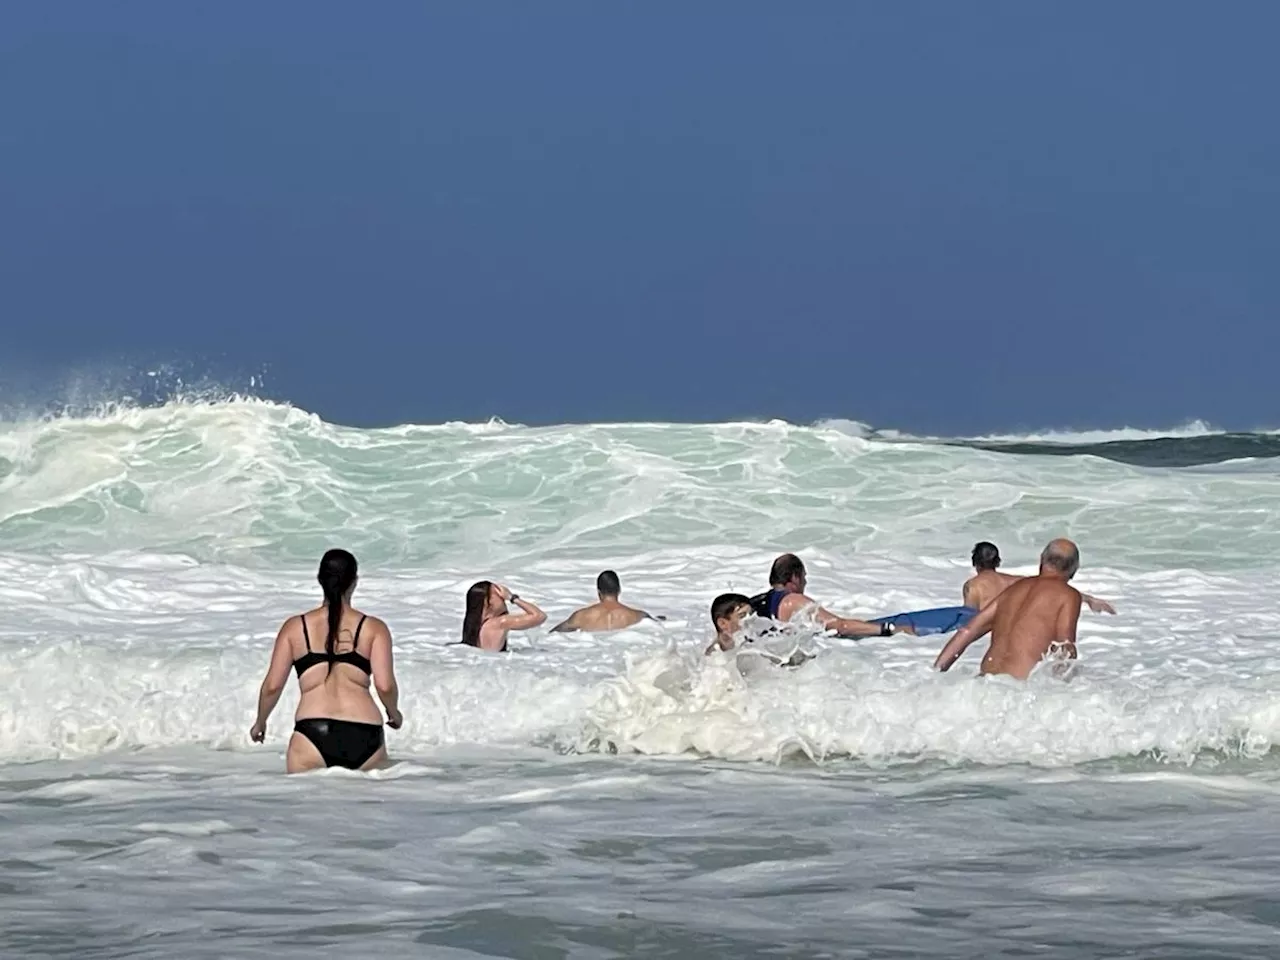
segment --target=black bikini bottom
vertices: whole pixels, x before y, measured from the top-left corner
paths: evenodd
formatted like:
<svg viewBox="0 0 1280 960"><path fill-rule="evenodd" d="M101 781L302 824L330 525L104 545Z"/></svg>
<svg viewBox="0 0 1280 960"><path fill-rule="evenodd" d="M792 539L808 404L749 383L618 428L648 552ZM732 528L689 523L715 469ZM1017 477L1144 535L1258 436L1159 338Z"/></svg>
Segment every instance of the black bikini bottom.
<svg viewBox="0 0 1280 960"><path fill-rule="evenodd" d="M354 770L361 768L384 745L384 732L381 724L366 723L324 718L309 718L296 721L295 730L313 744L325 762L326 767L339 766Z"/></svg>

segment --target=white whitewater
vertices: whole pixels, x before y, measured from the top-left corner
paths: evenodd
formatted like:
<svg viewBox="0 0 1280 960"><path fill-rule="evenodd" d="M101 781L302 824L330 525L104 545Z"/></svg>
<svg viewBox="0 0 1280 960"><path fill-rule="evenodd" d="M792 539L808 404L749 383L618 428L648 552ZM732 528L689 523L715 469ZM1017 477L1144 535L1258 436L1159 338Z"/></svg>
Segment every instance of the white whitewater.
<svg viewBox="0 0 1280 960"><path fill-rule="evenodd" d="M239 400L0 424L0 803L9 843L0 860L0 954L32 956L306 956L339 945L389 956L770 956L989 955L1025 949L1046 956L1266 956L1280 929L1280 905L1264 878L1280 864L1269 824L1280 779L1271 751L1280 738L1280 605L1273 596L1280 545L1278 460L1246 460L1179 469L1132 466L1095 456L1014 455L893 436L854 423L518 427L499 423L365 430L336 427L288 406ZM977 648L946 676L929 669L943 637L849 642L798 636L819 658L794 671L762 669L749 658L706 656L709 600L723 590L758 591L777 552L796 550L810 567L810 592L837 611L869 616L957 602L974 540L997 541L1013 572L1029 572L1041 544L1063 534L1082 545L1081 587L1115 602L1119 616L1082 615L1079 666L1070 682L977 680ZM316 602L315 562L331 545L349 547L363 564L358 603L393 627L406 726L388 737L397 766L370 778L335 772L287 780L280 773L296 692L288 690L260 747L246 737L272 638L282 618ZM627 599L668 619L609 637L515 634L508 657L457 648L464 590L476 578L500 578L559 618L590 597L596 572L617 569ZM1045 441L1083 443L1115 438L1051 435Z"/></svg>

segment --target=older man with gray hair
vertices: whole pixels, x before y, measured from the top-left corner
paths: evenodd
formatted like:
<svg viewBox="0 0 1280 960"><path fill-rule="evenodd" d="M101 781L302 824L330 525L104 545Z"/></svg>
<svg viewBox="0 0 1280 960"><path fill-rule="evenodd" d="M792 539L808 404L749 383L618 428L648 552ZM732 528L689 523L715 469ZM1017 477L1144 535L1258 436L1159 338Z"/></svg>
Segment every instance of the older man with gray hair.
<svg viewBox="0 0 1280 960"><path fill-rule="evenodd" d="M1069 659L1076 659L1076 636L1083 595L1068 584L1079 569L1080 558L1077 546L1068 539L1055 539L1042 550L1038 575L1021 579L1004 589L946 643L935 662L935 668L947 671L971 644L990 632L992 641L980 665L980 674L1005 674L1024 680L1049 653Z"/></svg>

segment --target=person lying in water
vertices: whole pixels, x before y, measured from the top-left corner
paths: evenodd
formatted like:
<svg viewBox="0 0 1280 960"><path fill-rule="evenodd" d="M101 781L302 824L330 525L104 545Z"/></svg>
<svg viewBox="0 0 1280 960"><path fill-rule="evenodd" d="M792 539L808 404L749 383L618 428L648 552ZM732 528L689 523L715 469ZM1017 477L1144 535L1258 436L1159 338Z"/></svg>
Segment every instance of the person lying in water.
<svg viewBox="0 0 1280 960"><path fill-rule="evenodd" d="M574 611L568 618L551 628L549 632L556 633L583 631L588 632L610 632L630 627L646 619L657 619L645 611L625 605L619 601L621 588L617 572L606 570L600 573L596 581L598 602Z"/></svg>
<svg viewBox="0 0 1280 960"><path fill-rule="evenodd" d="M742 594L728 593L716 597L711 606L710 613L713 626L717 632L716 639L703 651L706 657L717 651L729 651L737 645L737 638L742 631L744 619L753 614L751 600ZM786 660L761 647L757 649L759 653L781 666L797 666L814 657L802 651L796 651Z"/></svg>
<svg viewBox="0 0 1280 960"><path fill-rule="evenodd" d="M1002 561L997 546L986 541L975 544L970 558L976 574L965 582L962 592L964 605L979 610L1010 586L1026 577L1004 573L997 570ZM1115 608L1106 601L1081 593L1082 600L1094 613L1103 612L1115 614Z"/></svg>
<svg viewBox="0 0 1280 960"><path fill-rule="evenodd" d="M775 559L770 572L770 590L749 600L756 615L788 623L798 612L815 607L815 620L825 629L834 631L839 636L847 638L860 638L876 636L891 636L901 633L914 634L915 630L909 624L898 625L891 622L874 623L852 618L841 618L819 606L804 594L807 582L807 573L802 561L793 554L785 554Z"/></svg>
<svg viewBox="0 0 1280 960"><path fill-rule="evenodd" d="M533 629L546 621L546 614L532 603L521 599L504 586L488 581L479 581L471 586L467 593L461 643L489 651L506 652L509 631ZM509 611L507 602L514 602L522 612L514 614Z"/></svg>
<svg viewBox="0 0 1280 960"><path fill-rule="evenodd" d="M268 671L259 692L257 717L249 733L252 742L263 742L269 717L277 704L292 666L296 671L301 695L295 714L295 727L286 752L286 771L291 774L333 765L355 770L369 770L387 762L382 717L369 691L370 679L387 713L387 726L398 730L404 721L398 706L398 688L393 668L391 634L386 624L351 607L351 597L358 581L356 560L348 551L335 549L324 553L317 576L325 600L320 607L284 621L276 638ZM313 646L312 635L324 641Z"/></svg>
<svg viewBox="0 0 1280 960"><path fill-rule="evenodd" d="M1078 622L1083 596L1068 583L1079 569L1079 549L1069 540L1059 539L1047 544L1041 555L1039 572L1036 576L1020 578L983 607L971 621L953 635L935 660L935 668L945 673L971 644L990 632L992 640L980 666L980 674L1003 674L1024 680L1047 655L1073 660L1077 657L1076 643Z"/></svg>

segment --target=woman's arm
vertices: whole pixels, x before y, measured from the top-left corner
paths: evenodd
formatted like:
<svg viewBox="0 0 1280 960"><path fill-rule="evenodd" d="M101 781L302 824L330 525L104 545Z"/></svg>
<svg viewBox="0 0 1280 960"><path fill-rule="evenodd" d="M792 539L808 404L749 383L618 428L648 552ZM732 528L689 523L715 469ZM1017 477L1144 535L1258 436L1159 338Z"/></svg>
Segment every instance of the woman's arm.
<svg viewBox="0 0 1280 960"><path fill-rule="evenodd" d="M377 628L371 650L371 665L373 669L374 686L387 714L387 724L393 729L398 729L404 720L398 708L398 686L394 672L391 635L389 629L382 620L374 618Z"/></svg>
<svg viewBox="0 0 1280 960"><path fill-rule="evenodd" d="M522 614L507 614L500 618L498 622L501 629L506 630L525 630L541 625L547 618L545 613L534 604L524 600L504 586L499 586L505 600L515 603L523 612Z"/></svg>
<svg viewBox="0 0 1280 960"><path fill-rule="evenodd" d="M267 720L277 704L286 682L292 662L291 646L289 636L289 628L293 618L289 618L281 627L276 637L268 670L260 688L258 700L257 717L250 733L251 741L260 742L264 740Z"/></svg>

